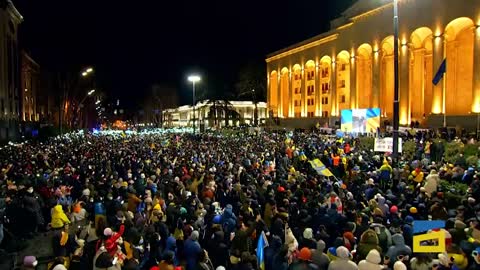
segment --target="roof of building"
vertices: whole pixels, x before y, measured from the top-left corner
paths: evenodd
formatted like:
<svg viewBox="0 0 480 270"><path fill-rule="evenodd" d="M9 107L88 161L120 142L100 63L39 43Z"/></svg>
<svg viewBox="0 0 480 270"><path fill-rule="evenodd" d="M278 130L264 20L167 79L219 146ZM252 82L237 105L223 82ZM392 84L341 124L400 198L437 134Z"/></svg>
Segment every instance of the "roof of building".
<svg viewBox="0 0 480 270"><path fill-rule="evenodd" d="M352 24L358 18L373 11L390 6L392 3L381 0L359 0L342 12L340 17L332 20L330 30L313 37L274 52L267 55L266 61L269 62L300 51L334 40L338 37L337 31Z"/></svg>

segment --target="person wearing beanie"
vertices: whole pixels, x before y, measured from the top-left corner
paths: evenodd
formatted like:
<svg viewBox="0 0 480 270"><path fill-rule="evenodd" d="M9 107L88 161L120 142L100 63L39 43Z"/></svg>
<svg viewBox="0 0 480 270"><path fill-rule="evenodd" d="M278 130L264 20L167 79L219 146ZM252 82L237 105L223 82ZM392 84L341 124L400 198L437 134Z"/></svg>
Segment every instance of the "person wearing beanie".
<svg viewBox="0 0 480 270"><path fill-rule="evenodd" d="M361 270L379 270L384 268L384 267L381 263L382 259L380 254L376 249L372 249L368 254L365 260L360 261L358 265L358 269Z"/></svg>
<svg viewBox="0 0 480 270"><path fill-rule="evenodd" d="M199 232L195 230L191 233L190 238L185 241L184 248L184 252L186 259L187 264L186 266L186 270L195 270L197 265L198 261L200 255L203 251L198 241L199 237Z"/></svg>
<svg viewBox="0 0 480 270"><path fill-rule="evenodd" d="M119 239L123 234L125 230L125 226L123 224L123 220L122 223L118 232L114 234L112 230L110 228L106 228L104 231L104 235L108 238L105 240L105 247L108 253L113 257L117 250L117 242Z"/></svg>
<svg viewBox="0 0 480 270"><path fill-rule="evenodd" d="M297 256L297 260L290 265L290 269L301 269L316 270L317 268L312 262L311 264L311 259L312 253L310 249L306 247L303 247L299 252Z"/></svg>
<svg viewBox="0 0 480 270"><path fill-rule="evenodd" d="M375 231L371 229L367 229L362 235L356 251L356 260L359 261L365 259L370 251L373 249L375 249L381 253L382 249L379 245L379 240L377 235Z"/></svg>
<svg viewBox="0 0 480 270"><path fill-rule="evenodd" d="M324 253L326 245L324 241L323 240L319 240L318 242L317 240L317 245L316 249L312 249L312 262L317 266L319 270L327 270L329 265L330 261L329 257Z"/></svg>
<svg viewBox="0 0 480 270"><path fill-rule="evenodd" d="M351 260L351 255L347 248L343 246L341 246L336 249L336 253L337 259L331 262L328 267L328 270L358 270L358 266L352 261Z"/></svg>
<svg viewBox="0 0 480 270"><path fill-rule="evenodd" d="M38 264L38 262L35 256L25 256L23 262L23 266L22 270L34 270Z"/></svg>

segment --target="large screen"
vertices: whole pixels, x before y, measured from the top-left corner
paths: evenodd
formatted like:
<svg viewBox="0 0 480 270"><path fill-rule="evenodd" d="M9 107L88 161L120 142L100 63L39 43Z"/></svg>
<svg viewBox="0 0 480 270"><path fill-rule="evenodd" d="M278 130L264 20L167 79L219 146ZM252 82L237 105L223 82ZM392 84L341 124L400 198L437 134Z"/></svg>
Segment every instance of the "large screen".
<svg viewBox="0 0 480 270"><path fill-rule="evenodd" d="M380 127L380 108L370 108L366 109L349 109L341 111L341 129L343 132L364 133L373 132L371 133L377 132L377 128Z"/></svg>

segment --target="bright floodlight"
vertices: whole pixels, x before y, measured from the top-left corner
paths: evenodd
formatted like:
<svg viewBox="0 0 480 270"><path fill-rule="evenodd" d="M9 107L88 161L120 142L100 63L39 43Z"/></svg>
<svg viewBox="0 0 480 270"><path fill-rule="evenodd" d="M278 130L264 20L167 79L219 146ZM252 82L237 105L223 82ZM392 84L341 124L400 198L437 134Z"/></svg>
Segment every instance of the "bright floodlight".
<svg viewBox="0 0 480 270"><path fill-rule="evenodd" d="M83 72L82 75L84 77L88 75L88 73L87 72Z"/></svg>
<svg viewBox="0 0 480 270"><path fill-rule="evenodd" d="M93 68L89 67L91 68L87 68L86 71L88 73L92 72L93 70Z"/></svg>
<svg viewBox="0 0 480 270"><path fill-rule="evenodd" d="M95 91L95 89L93 89L89 91L88 94L89 96L93 94Z"/></svg>
<svg viewBox="0 0 480 270"><path fill-rule="evenodd" d="M200 76L196 75L191 75L193 76L189 76L188 79L190 82L197 82L201 80Z"/></svg>
<svg viewBox="0 0 480 270"><path fill-rule="evenodd" d="M97 104L101 103L100 102L100 100L98 100L94 103Z"/></svg>

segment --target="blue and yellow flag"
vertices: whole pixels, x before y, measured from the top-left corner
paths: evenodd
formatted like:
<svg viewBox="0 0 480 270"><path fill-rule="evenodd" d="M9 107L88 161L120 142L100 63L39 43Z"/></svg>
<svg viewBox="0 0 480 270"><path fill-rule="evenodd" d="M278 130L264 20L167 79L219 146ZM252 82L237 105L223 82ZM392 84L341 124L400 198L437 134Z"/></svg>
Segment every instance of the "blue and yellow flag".
<svg viewBox="0 0 480 270"><path fill-rule="evenodd" d="M265 266L264 249L266 247L268 247L268 241L264 232L263 230L258 240L256 252L257 257L257 261L259 266L261 270L265 270Z"/></svg>
<svg viewBox="0 0 480 270"><path fill-rule="evenodd" d="M322 175L328 177L333 176L333 175L327 167L318 159L314 159L309 161L312 166L312 168L316 170L319 175Z"/></svg>

